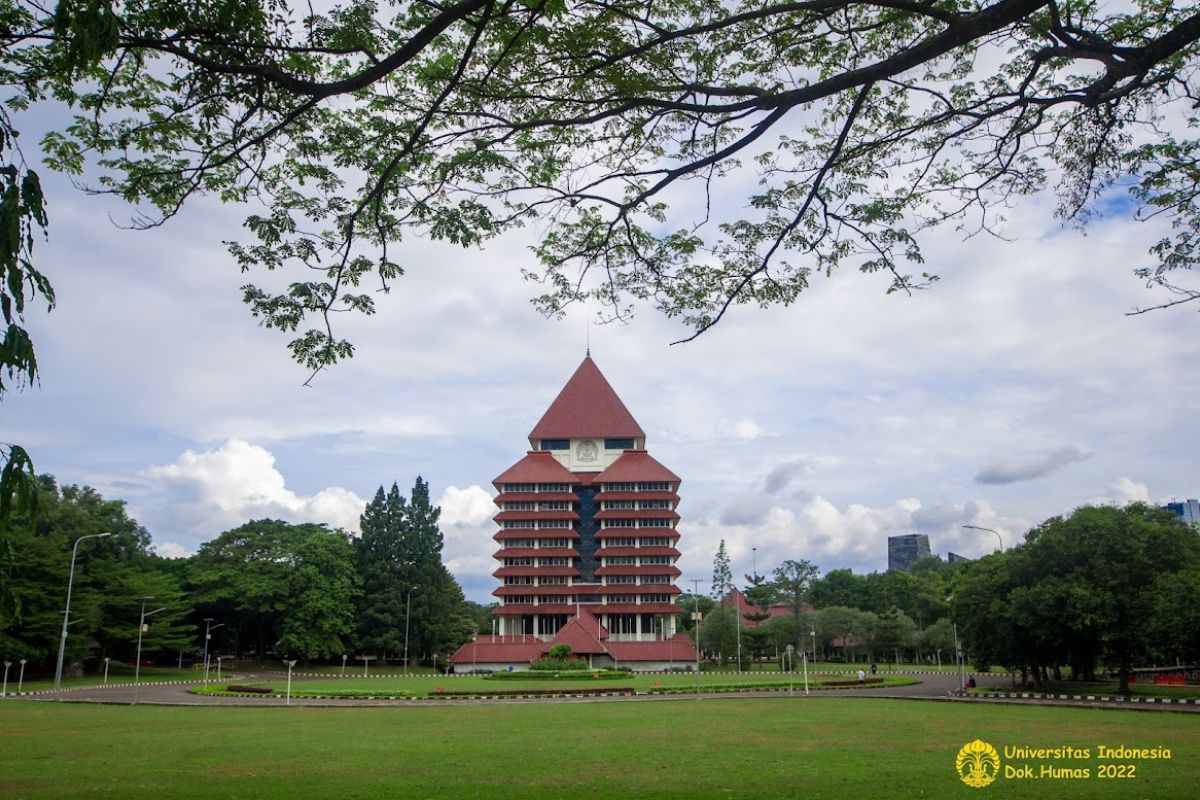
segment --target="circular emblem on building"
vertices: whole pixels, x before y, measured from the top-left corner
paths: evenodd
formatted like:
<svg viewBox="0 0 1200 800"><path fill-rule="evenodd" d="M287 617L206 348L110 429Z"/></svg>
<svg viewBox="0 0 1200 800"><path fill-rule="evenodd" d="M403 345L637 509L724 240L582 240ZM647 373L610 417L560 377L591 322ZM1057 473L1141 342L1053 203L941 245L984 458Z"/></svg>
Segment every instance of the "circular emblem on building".
<svg viewBox="0 0 1200 800"><path fill-rule="evenodd" d="M597 444L593 441L589 440L585 440L580 442L577 447L576 454L577 460L581 462L593 462L597 460L599 456L599 450Z"/></svg>
<svg viewBox="0 0 1200 800"><path fill-rule="evenodd" d="M985 787L994 781L1000 769L1000 761L999 754L993 746L981 740L977 739L963 746L958 753L955 764L958 773L961 780L970 787L979 788Z"/></svg>

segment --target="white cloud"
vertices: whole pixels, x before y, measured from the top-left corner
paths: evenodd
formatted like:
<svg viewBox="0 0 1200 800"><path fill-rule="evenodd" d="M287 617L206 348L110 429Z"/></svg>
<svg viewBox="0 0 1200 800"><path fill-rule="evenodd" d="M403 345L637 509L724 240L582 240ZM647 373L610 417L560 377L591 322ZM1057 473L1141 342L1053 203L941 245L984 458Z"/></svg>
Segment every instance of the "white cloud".
<svg viewBox="0 0 1200 800"><path fill-rule="evenodd" d="M487 522L497 511L491 494L476 484L462 489L452 485L444 490L437 503L441 510L440 521L442 525L459 526L479 526Z"/></svg>
<svg viewBox="0 0 1200 800"><path fill-rule="evenodd" d="M756 439L763 435L763 431L757 423L750 419L731 420L726 418L719 418L715 425L716 434L720 437L748 440Z"/></svg>
<svg viewBox="0 0 1200 800"><path fill-rule="evenodd" d="M1148 488L1145 484L1138 483L1127 477L1122 477L1109 486L1110 492L1117 497L1122 505L1137 502L1150 502L1150 496Z"/></svg>
<svg viewBox="0 0 1200 800"><path fill-rule="evenodd" d="M1091 505L1103 505L1124 506L1136 502L1150 503L1151 499L1149 490L1146 484L1137 482L1128 477L1121 477L1107 487L1107 493L1090 498L1087 502Z"/></svg>
<svg viewBox="0 0 1200 800"><path fill-rule="evenodd" d="M192 552L182 545L172 542L165 542L161 544L155 544L151 549L159 556L170 559L183 558L192 555Z"/></svg>
<svg viewBox="0 0 1200 800"><path fill-rule="evenodd" d="M240 439L230 439L217 449L200 452L187 450L173 464L150 467L141 473L143 477L178 495L181 509L186 509L193 530L208 530L211 535L227 526L262 517L275 517L294 522L321 522L356 533L365 501L352 491L339 487L324 488L310 496L302 496L286 488L284 476L276 467L275 458L269 450Z"/></svg>
<svg viewBox="0 0 1200 800"><path fill-rule="evenodd" d="M808 559L825 571L849 567L859 573L886 569L888 536L917 532L929 534L932 552L944 558L949 550L973 558L996 550L993 536L961 528L968 524L998 530L1006 547L1019 543L1030 526L1027 520L999 515L986 502L972 501L951 505L943 504L927 507L916 498L902 498L880 508L854 502L842 508L822 496L811 496L790 507L767 498L760 498L760 513L753 516L742 513L750 498L742 498L734 503L734 513L722 513L694 521L681 523L681 548L684 554L684 572L698 577L707 573L720 540L724 538L737 574L750 573L753 547L759 571L765 573L786 559Z"/></svg>

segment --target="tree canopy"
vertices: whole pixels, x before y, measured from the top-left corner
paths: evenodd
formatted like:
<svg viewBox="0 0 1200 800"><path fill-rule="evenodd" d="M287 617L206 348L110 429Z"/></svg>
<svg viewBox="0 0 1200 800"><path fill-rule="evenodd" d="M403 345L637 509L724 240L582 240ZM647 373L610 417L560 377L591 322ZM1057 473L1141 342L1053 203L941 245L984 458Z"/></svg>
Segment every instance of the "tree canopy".
<svg viewBox="0 0 1200 800"><path fill-rule="evenodd" d="M1176 234L1155 244L1143 276L1161 282L1195 262L1196 120L1191 82L1200 18L1194 3L1137 2L1116 10L1099 3L1040 0L806 0L795 2L684 0L463 0L441 3L340 2L323 13L285 1L63 0L53 13L24 0L0 0L2 80L14 93L2 122L10 221L19 221L3 264L20 279L6 290L5 315L20 314L26 295L53 296L29 260L34 230L46 220L38 184L16 148L14 112L53 98L76 108L74 121L43 140L52 166L138 205L146 225L170 218L196 194L252 204L245 239L229 246L243 269L315 268L280 294L247 285L244 298L267 325L301 333L290 344L295 357L315 370L353 352L327 324L332 310L373 311L365 280L387 287L405 268L397 243L414 234L472 246L515 226L538 223L545 231L529 273L546 287L537 304L551 314L582 298L598 299L618 318L644 300L702 332L735 304L791 303L816 275L844 266L889 274L891 290L910 291L934 279L922 271L921 234L937 224L987 230L1006 201L1054 185L1063 217L1085 221L1109 188L1130 189L1133 214L1173 216ZM14 339L8 369L32 370Z"/></svg>
<svg viewBox="0 0 1200 800"><path fill-rule="evenodd" d="M911 292L937 279L923 266L922 238L932 227L955 225L968 234L993 228L1004 205L1053 185L1063 219L1085 222L1117 191L1129 192L1128 213L1173 221L1137 273L1176 292L1168 304L1198 298L1174 277L1195 266L1200 236L1194 72L1200 17L1195 4L1142 0L1116 8L1086 0L739 0L466 0L412 3L346 0L322 11L283 0L61 0L52 12L34 0L0 0L0 227L7 232L0 250L0 392L36 379L38 361L23 318L33 300L54 304L52 281L34 262L33 245L49 220L40 182L18 143L23 111L44 103L67 103L76 115L41 141L49 166L134 205L137 225L159 225L199 194L247 205L246 232L227 244L236 264L254 274L290 267L292 278L282 291L247 283L243 299L265 325L291 333L291 355L315 371L353 354L353 345L333 330L334 312L374 313L372 287L387 290L406 268L401 242L416 235L472 247L515 227L536 225L542 235L525 274L541 284L535 304L552 316L581 300L597 301L616 319L646 304L702 333L738 304L790 304L819 276L844 267L885 274L890 291ZM23 449L0 453L10 469L0 475L0 520L12 495L29 500L33 472Z"/></svg>

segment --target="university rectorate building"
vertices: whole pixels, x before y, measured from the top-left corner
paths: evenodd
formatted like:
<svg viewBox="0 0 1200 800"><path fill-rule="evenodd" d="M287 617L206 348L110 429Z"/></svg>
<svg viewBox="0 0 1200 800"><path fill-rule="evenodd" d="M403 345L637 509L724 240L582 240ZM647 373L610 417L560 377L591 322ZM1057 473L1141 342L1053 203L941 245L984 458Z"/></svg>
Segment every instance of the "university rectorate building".
<svg viewBox="0 0 1200 800"><path fill-rule="evenodd" d="M561 643L595 667L626 666L636 670L659 670L686 666L697 657L691 638L676 630L680 609L672 601L681 592L677 586L679 478L647 452L645 434L588 354L528 436L532 450L496 478L497 570L496 634L479 636L459 649L451 659L457 671L520 669Z"/></svg>

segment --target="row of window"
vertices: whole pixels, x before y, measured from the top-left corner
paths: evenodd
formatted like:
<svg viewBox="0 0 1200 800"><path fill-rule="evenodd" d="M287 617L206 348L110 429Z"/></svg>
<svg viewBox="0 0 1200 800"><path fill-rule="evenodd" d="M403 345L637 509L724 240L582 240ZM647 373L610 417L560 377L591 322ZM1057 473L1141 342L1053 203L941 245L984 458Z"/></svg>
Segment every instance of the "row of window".
<svg viewBox="0 0 1200 800"><path fill-rule="evenodd" d="M500 487L502 492L513 493L533 493L558 492L558 493L570 491L569 484L543 484L521 483L513 483L511 484L504 484Z"/></svg>
<svg viewBox="0 0 1200 800"><path fill-rule="evenodd" d="M540 576L536 578L533 576L508 576L504 578L504 585L525 585L530 586L565 585L569 582L567 576Z"/></svg>
<svg viewBox="0 0 1200 800"><path fill-rule="evenodd" d="M634 584L638 583L643 584L668 584L672 582L672 577L665 575L648 575L640 576L640 581L638 581L638 576L626 575L615 575L604 578L607 585Z"/></svg>
<svg viewBox="0 0 1200 800"><path fill-rule="evenodd" d="M544 502L522 501L520 502L507 502L502 504L502 509L508 511L547 511L570 510L571 504L566 501L548 501Z"/></svg>
<svg viewBox="0 0 1200 800"><path fill-rule="evenodd" d="M605 538L603 546L608 547L638 547L640 542L640 547L665 547L670 546L670 539L663 537L638 538L630 537L615 537L613 538Z"/></svg>
<svg viewBox="0 0 1200 800"><path fill-rule="evenodd" d="M621 492L644 491L670 491L670 484L666 482L641 482L637 483L607 483L601 485L601 492Z"/></svg>
<svg viewBox="0 0 1200 800"><path fill-rule="evenodd" d="M636 527L647 528L658 527L667 528L672 526L674 520L664 519L606 519L602 521L602 528L632 528Z"/></svg>
<svg viewBox="0 0 1200 800"><path fill-rule="evenodd" d="M604 450L626 450L634 448L634 439L630 438L606 438L604 441ZM540 449L546 451L561 451L570 449L570 439L542 439L540 442Z"/></svg>
<svg viewBox="0 0 1200 800"><path fill-rule="evenodd" d="M533 605L536 601L542 605L559 604L574 604L577 598L569 595L545 595L538 598L533 595L514 595L504 598L504 605ZM641 604L656 603L672 603L671 595L665 594L631 595L611 595L608 599L609 605L618 603L629 604L637 603L640 596ZM582 596L577 600L581 603L596 603L601 601L597 599L585 600Z"/></svg>
<svg viewBox="0 0 1200 800"><path fill-rule="evenodd" d="M643 509L671 509L671 501L667 500L644 500L640 501L626 500L620 501L602 501L602 510Z"/></svg>
<svg viewBox="0 0 1200 800"><path fill-rule="evenodd" d="M553 555L549 558L534 558L526 556L522 557L500 559L505 566L571 566L571 560L560 555Z"/></svg>
<svg viewBox="0 0 1200 800"><path fill-rule="evenodd" d="M503 523L504 529L565 529L570 528L572 524L570 520L508 520Z"/></svg>
<svg viewBox="0 0 1200 800"><path fill-rule="evenodd" d="M668 565L672 563L672 556L642 556L638 557L630 556L618 556L616 557L602 557L603 566L664 565Z"/></svg>
<svg viewBox="0 0 1200 800"><path fill-rule="evenodd" d="M506 540L503 544L504 547L511 548L565 548L571 546L569 539L516 539Z"/></svg>

